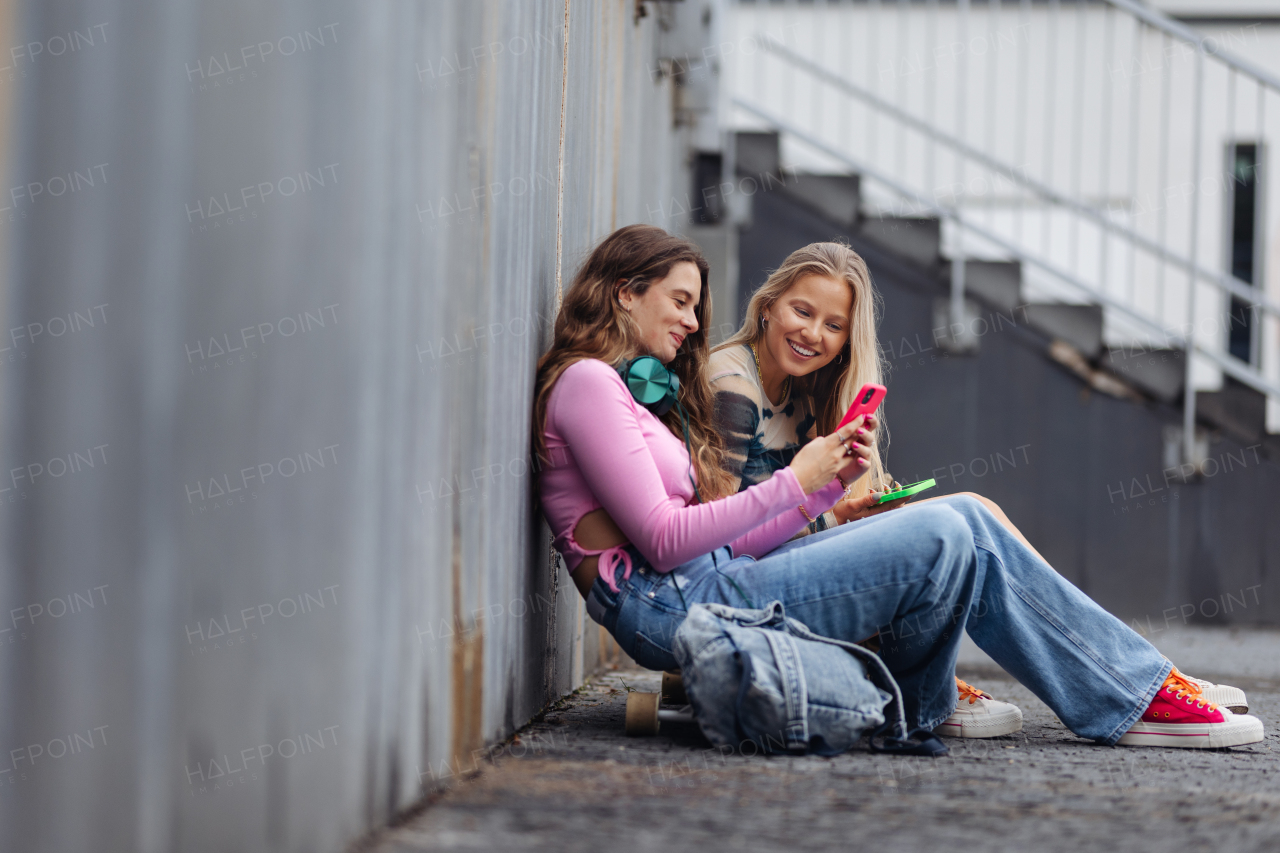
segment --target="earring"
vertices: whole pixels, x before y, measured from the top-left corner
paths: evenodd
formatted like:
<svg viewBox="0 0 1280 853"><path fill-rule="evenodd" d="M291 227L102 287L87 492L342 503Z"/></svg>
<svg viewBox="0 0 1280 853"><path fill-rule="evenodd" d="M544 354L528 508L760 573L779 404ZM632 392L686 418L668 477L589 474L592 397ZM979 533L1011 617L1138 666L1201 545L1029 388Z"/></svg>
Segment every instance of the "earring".
<svg viewBox="0 0 1280 853"><path fill-rule="evenodd" d="M768 323L768 319L763 314L760 321L762 327L767 328Z"/></svg>

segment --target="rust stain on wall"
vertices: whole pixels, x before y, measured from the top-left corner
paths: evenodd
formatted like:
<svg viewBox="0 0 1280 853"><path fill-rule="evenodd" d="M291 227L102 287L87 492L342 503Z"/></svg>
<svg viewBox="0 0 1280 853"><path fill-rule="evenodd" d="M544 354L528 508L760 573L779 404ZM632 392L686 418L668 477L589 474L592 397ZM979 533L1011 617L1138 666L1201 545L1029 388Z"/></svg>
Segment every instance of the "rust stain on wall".
<svg viewBox="0 0 1280 853"><path fill-rule="evenodd" d="M484 638L483 630L478 627L474 627L469 630L456 633L452 649L452 719L453 723L452 744L454 766L470 766L460 762L468 761L475 751L484 749L483 724L483 660Z"/></svg>
<svg viewBox="0 0 1280 853"><path fill-rule="evenodd" d="M454 635L451 651L451 710L452 728L451 749L454 766L466 766L462 763L476 750L484 748L483 727L483 629L465 611L463 606L462 573L463 555L461 521L462 513L456 496L452 514L452 534L451 575L452 586L451 607L454 623L461 627ZM455 468L460 460L455 456Z"/></svg>

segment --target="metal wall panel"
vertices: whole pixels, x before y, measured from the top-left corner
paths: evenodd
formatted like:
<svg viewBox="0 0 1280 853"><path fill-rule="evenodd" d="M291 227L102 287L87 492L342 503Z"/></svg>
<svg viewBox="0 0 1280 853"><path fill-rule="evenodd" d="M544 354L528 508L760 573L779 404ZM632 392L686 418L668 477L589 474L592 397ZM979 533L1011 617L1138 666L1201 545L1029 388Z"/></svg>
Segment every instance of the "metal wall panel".
<svg viewBox="0 0 1280 853"><path fill-rule="evenodd" d="M688 129L674 127L672 80L656 74L657 16L636 19L633 0L496 2L113 2L30 0L1 8L13 21L7 76L3 290L3 569L0 579L0 847L17 850L337 850L474 763L473 751L500 740L593 669L602 644L570 584L548 565L548 532L533 508L528 434L533 363L548 343L557 290L596 240L677 194Z"/></svg>

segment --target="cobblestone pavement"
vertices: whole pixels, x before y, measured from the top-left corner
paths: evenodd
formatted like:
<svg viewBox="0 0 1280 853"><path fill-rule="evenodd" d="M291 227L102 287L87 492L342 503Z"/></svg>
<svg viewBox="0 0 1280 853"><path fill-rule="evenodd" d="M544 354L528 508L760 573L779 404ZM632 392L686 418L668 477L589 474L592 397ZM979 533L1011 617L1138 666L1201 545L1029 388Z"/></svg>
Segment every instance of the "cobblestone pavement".
<svg viewBox="0 0 1280 853"><path fill-rule="evenodd" d="M432 767L436 777L451 776L451 785L408 822L383 834L372 848L378 853L432 850L662 851L853 850L917 851L966 848L994 851L1201 849L1234 853L1280 849L1280 633L1197 631L1155 643L1192 675L1242 686L1268 731L1265 743L1218 751L1104 747L1074 737L1042 703L971 647L962 656L959 675L1024 709L1024 730L1013 737L984 740L946 739L953 753L940 759L875 756L861 748L834 758L724 755L709 746L694 726L667 726L656 738L625 738L623 731L626 688L657 692L659 674L629 668L603 673L485 759L463 768ZM1193 648L1198 669L1173 653Z"/></svg>

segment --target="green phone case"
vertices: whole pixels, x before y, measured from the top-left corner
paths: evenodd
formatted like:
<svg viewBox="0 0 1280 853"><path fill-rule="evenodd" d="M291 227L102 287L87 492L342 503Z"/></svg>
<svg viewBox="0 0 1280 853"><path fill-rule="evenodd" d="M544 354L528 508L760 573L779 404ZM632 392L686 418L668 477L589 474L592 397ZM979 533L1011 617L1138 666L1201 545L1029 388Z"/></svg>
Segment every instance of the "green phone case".
<svg viewBox="0 0 1280 853"><path fill-rule="evenodd" d="M904 497L912 496L935 486L937 482L931 478L904 487L896 491L887 493L878 499L877 504L881 504L895 500Z"/></svg>

